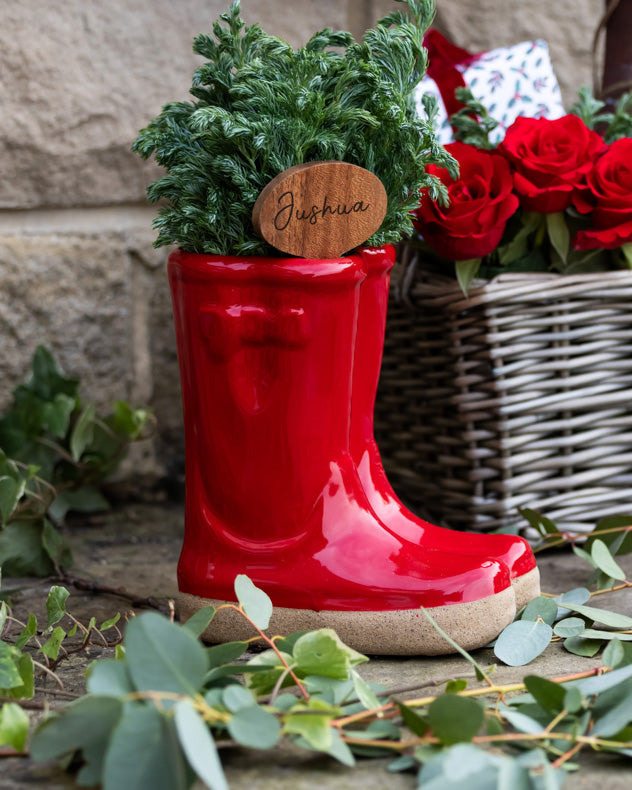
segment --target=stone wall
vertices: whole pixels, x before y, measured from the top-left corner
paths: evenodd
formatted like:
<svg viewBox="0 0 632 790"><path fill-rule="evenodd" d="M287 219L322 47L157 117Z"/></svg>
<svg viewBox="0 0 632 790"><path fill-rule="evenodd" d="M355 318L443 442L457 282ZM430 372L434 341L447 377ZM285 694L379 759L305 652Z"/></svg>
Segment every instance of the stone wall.
<svg viewBox="0 0 632 790"><path fill-rule="evenodd" d="M220 0L67 0L60 2L23 0L4 4L0 14L0 159L3 176L0 180L0 335L2 339L0 410L8 404L12 388L23 378L37 343L49 345L67 372L81 377L85 396L106 408L118 397L154 407L160 428L153 446L143 452L143 468L151 475L171 473L182 465L182 448L178 374L164 264L168 251L152 249L151 210L144 202L145 188L158 171L129 151L138 130L157 114L165 101L186 98L192 72L199 61L190 51L193 35L206 30L226 5ZM533 0L528 4L514 0L438 0L437 25L458 43L476 51L540 36L549 39L552 58L566 97L590 79L590 46L602 4L597 0ZM243 16L299 46L314 30L327 26L349 29L357 36L393 5L385 0L256 0L243 0Z"/></svg>

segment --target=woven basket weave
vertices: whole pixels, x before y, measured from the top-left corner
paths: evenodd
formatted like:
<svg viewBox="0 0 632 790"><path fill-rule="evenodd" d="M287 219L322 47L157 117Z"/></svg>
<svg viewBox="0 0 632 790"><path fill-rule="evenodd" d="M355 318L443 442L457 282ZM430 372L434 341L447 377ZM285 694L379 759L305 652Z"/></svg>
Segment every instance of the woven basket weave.
<svg viewBox="0 0 632 790"><path fill-rule="evenodd" d="M580 275L506 274L488 282L474 281L466 299L453 278L417 272L406 301L401 300L402 283L415 273L400 264L393 276L384 356L376 409L376 435L391 482L406 503L426 518L449 527L484 530L525 523L517 510L525 506L552 518L562 528L588 532L602 516L632 512L632 272L624 271Z"/></svg>

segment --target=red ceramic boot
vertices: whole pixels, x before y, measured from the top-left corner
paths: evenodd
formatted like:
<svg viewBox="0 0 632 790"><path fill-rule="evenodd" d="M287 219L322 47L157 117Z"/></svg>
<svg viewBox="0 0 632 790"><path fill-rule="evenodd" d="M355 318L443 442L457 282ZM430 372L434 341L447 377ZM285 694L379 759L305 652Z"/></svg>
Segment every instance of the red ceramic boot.
<svg viewBox="0 0 632 790"><path fill-rule="evenodd" d="M209 256L177 251L170 256L169 266L183 394L186 449L185 539L178 567L180 613L184 619L205 604L235 600L233 585L236 574L245 573L270 596L275 607L270 629L274 634L331 626L348 645L365 652L396 654L438 654L452 651L450 646L418 611L425 606L446 632L467 649L482 646L499 633L515 614L515 599L506 566L495 560L421 551L387 530L371 511L349 452L351 377L360 283L365 276L361 255L327 261ZM219 611L204 636L211 642L252 637L251 628L235 611L226 609Z"/></svg>
<svg viewBox="0 0 632 790"><path fill-rule="evenodd" d="M448 551L458 555L482 558L491 556L500 560L509 568L518 610L540 593L539 574L532 551L527 542L518 536L475 534L446 529L425 522L406 509L396 496L385 474L373 432L373 413L381 364L387 309L390 271L394 262L394 253L387 257L381 250L366 249L361 251L367 276L361 287L352 387L351 453L358 470L362 486L374 513L394 534L427 550Z"/></svg>

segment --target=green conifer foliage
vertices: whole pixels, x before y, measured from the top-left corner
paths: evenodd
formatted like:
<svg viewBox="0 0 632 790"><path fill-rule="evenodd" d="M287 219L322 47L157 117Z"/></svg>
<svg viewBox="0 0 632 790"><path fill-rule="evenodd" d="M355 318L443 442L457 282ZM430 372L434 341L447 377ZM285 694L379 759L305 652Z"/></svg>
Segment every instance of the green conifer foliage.
<svg viewBox="0 0 632 790"><path fill-rule="evenodd" d="M396 242L413 231L409 212L417 207L420 188L430 186L435 197L441 197L441 186L424 172L430 162L453 168L453 162L437 142L431 124L417 117L412 102L413 90L426 69L426 54L421 42L434 13L433 0L404 0L407 13L393 12L366 32L360 45L347 33L325 29L315 34L304 47L294 50L285 42L264 32L259 25L245 26L236 0L213 26L213 35L198 35L193 50L207 60L194 74L191 93L195 101L168 103L157 118L141 131L132 148L144 158L152 156L168 172L148 187L149 201L166 200L153 225L158 231L157 246L175 243L186 251L211 254L270 255L272 249L255 234L251 220L253 205L264 186L275 176L293 165L320 160L340 160L364 167L380 177L388 195L388 209L383 224L367 243L374 246Z"/></svg>

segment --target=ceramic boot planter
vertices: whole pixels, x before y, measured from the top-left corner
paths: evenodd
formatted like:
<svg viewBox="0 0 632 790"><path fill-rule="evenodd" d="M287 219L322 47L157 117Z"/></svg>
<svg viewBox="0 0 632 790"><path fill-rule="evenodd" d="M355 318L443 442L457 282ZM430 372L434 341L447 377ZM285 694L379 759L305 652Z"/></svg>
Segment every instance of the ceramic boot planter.
<svg viewBox="0 0 632 790"><path fill-rule="evenodd" d="M358 329L354 360L352 392L351 436L350 447L364 491L374 513L399 537L424 549L450 551L460 555L482 558L491 556L500 560L508 566L518 609L540 594L539 574L531 548L525 540L517 536L476 534L451 530L433 525L417 517L405 508L392 489L382 465L380 453L373 434L373 414L381 364L387 309L390 272L395 259L370 249L361 251L367 276L361 287L358 318Z"/></svg>
<svg viewBox="0 0 632 790"><path fill-rule="evenodd" d="M419 549L392 533L371 511L349 451L351 377L360 283L365 276L361 254L327 261L208 256L177 251L170 256L169 266L184 405L186 453L185 539L178 567L180 615L184 619L208 603L235 601L233 586L236 574L245 573L270 596L275 608L269 632L286 634L301 629L333 627L344 642L363 652L389 654L437 654L452 650L418 610L423 605L458 644L470 649L484 645L514 618L515 598L506 566L495 559L463 557ZM250 626L233 610L221 610L203 636L210 642L252 637ZM390 248L371 255L391 257Z"/></svg>

